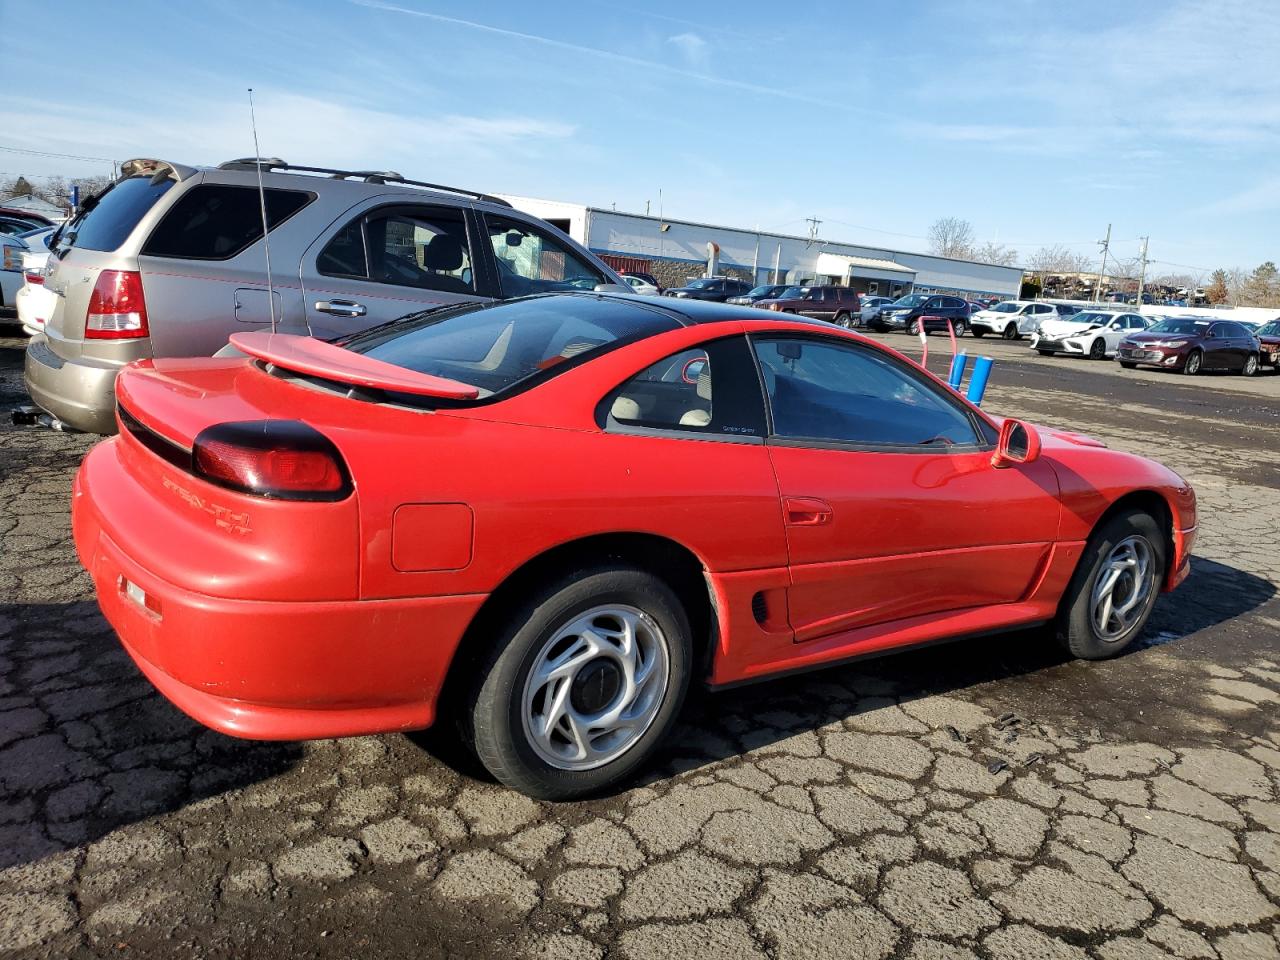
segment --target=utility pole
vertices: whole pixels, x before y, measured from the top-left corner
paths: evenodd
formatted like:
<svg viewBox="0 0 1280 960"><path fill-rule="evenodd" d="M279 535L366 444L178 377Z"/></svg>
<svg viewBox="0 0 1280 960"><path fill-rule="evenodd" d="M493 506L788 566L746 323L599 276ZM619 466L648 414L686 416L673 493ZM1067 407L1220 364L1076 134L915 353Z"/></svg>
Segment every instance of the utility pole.
<svg viewBox="0 0 1280 960"><path fill-rule="evenodd" d="M1143 236L1142 241L1140 260L1140 275L1135 306L1141 311L1143 291L1145 280L1145 271L1148 261L1147 257L1149 236Z"/></svg>
<svg viewBox="0 0 1280 960"><path fill-rule="evenodd" d="M1102 251L1102 259L1097 282L1095 289L1094 302L1100 302L1101 292L1101 288L1105 280L1105 272L1106 264L1109 248L1111 229L1111 224L1108 224L1105 240L1099 241Z"/></svg>
<svg viewBox="0 0 1280 960"><path fill-rule="evenodd" d="M810 224L808 245L812 245L816 241L819 227L822 221L816 218L812 217L807 219L806 222Z"/></svg>

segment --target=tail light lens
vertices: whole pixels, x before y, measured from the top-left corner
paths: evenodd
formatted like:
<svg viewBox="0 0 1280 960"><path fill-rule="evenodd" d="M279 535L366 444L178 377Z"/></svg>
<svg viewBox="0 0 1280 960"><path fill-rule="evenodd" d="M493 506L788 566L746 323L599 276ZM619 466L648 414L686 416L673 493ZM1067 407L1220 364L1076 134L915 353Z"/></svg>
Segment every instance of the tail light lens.
<svg viewBox="0 0 1280 960"><path fill-rule="evenodd" d="M146 309L140 273L134 271L102 270L99 275L91 296L87 312L85 339L127 339L147 337L149 333Z"/></svg>
<svg viewBox="0 0 1280 960"><path fill-rule="evenodd" d="M194 473L212 483L245 493L276 499L334 501L346 498L353 489L343 458L330 440L316 430L301 422L271 420L224 423L207 428L196 437L191 454Z"/></svg>
<svg viewBox="0 0 1280 960"><path fill-rule="evenodd" d="M34 271L26 270L24 273L24 280L27 284L36 285L44 285L44 278L43 274Z"/></svg>

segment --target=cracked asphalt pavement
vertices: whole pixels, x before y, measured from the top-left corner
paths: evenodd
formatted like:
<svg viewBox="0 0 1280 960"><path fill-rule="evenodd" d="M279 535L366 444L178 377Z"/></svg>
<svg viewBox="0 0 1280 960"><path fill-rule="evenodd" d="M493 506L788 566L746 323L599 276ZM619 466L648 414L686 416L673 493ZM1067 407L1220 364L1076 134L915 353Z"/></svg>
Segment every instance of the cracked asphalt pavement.
<svg viewBox="0 0 1280 960"><path fill-rule="evenodd" d="M23 401L20 339L0 339L0 847L0 957L263 957L776 958L1151 960L1165 957L1248 960L1280 957L1280 665L1276 585L1280 580L1280 456L1273 441L1280 411L1280 378L1125 376L1112 364L1037 359L1018 345L980 344L998 358L988 408L1098 435L1113 446L1159 457L1193 481L1201 500L1201 531L1189 581L1160 601L1142 642L1117 661L1071 663L1038 630L909 652L693 700L670 748L633 788L585 803L539 804L437 759L417 738L389 736L295 744L240 742L200 728L166 703L136 671L100 615L70 539L68 499L74 468L95 438L8 425L8 409ZM377 656L376 638L351 638Z"/></svg>

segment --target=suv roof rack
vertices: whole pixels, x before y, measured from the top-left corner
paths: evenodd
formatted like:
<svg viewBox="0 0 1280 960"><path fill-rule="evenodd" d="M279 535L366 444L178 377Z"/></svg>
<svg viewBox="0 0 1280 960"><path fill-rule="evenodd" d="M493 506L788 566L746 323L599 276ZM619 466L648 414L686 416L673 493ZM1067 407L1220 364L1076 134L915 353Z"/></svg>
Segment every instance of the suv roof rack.
<svg viewBox="0 0 1280 960"><path fill-rule="evenodd" d="M393 171L344 170L289 164L278 158L259 158L247 157L223 162L217 168L221 170L255 170L325 174L334 179L360 179L367 183L382 184L390 183L414 186L471 197L511 208L510 202L494 195L433 183L409 179Z"/></svg>

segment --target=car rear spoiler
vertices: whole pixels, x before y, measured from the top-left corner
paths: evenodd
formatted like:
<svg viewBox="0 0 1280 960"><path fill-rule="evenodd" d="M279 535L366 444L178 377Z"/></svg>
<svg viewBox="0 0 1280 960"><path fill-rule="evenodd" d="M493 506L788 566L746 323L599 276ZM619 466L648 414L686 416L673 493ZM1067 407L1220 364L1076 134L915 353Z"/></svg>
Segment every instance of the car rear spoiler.
<svg viewBox="0 0 1280 960"><path fill-rule="evenodd" d="M154 176L171 177L177 182L182 182L199 172L197 168L156 159L140 158L123 161L120 167L120 179L136 176Z"/></svg>
<svg viewBox="0 0 1280 960"><path fill-rule="evenodd" d="M480 390L475 386L410 370L305 336L258 331L231 334L230 343L244 353L284 369L362 387L417 395L451 399L476 399Z"/></svg>

